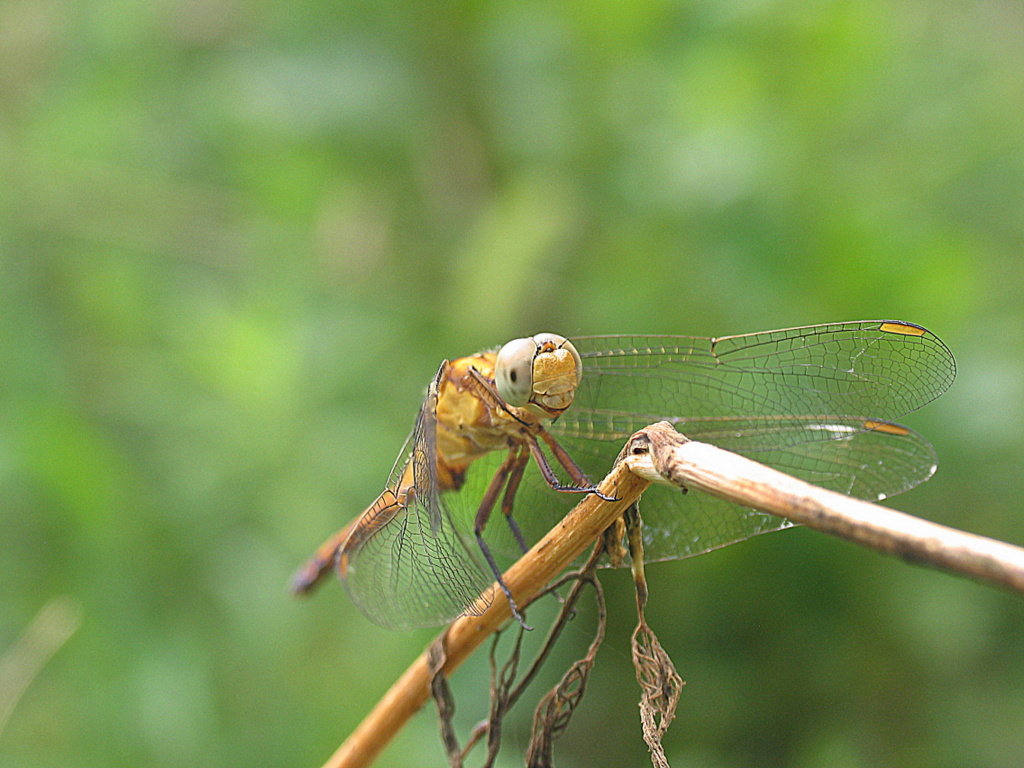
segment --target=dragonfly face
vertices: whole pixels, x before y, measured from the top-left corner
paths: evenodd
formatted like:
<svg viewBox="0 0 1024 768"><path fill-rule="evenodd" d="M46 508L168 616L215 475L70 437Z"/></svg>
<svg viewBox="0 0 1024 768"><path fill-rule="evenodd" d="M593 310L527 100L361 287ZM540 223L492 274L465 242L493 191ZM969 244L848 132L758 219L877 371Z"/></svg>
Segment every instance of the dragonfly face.
<svg viewBox="0 0 1024 768"><path fill-rule="evenodd" d="M507 404L528 409L536 415L548 418L557 416L571 405L582 376L582 362L574 345L565 338L556 334L545 333L518 339L504 345L497 354L494 373L495 386L498 393Z"/></svg>

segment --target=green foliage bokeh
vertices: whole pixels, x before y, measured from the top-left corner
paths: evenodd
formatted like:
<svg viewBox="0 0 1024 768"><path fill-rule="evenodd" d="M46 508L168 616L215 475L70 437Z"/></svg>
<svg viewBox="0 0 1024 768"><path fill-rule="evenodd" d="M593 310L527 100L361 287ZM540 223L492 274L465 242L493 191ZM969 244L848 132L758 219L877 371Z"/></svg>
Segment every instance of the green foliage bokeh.
<svg viewBox="0 0 1024 768"><path fill-rule="evenodd" d="M438 362L535 331L723 334L827 321L883 317L927 324L955 351L961 375L945 398L906 420L935 443L942 463L933 481L892 503L905 511L1010 541L1024 542L1024 362L1024 77L1024 13L1014 3L742 2L247 3L232 1L11 0L0 6L0 614L0 656L48 599L67 594L81 607L82 627L31 684L0 738L0 766L318 766L432 635L381 631L358 614L335 583L307 602L288 597L288 576L320 540L375 498ZM806 531L786 531L688 561L652 566L650 619L689 684L665 748L678 766L1016 766L1024 753L1024 607L1018 597L875 555ZM586 702L556 754L563 766L646 765L627 646L632 622L628 578L607 573L613 624ZM380 765L444 765L431 713L419 715L381 759ZM465 725L480 717L487 665L475 659L454 680ZM503 765L520 765L529 713L509 727ZM561 662L586 649L587 628L568 638Z"/></svg>

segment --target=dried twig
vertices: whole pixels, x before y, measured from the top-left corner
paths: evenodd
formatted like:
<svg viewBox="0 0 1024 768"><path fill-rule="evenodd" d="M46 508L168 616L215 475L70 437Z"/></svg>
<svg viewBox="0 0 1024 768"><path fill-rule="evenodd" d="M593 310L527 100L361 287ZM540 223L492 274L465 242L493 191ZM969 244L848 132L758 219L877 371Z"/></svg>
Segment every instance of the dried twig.
<svg viewBox="0 0 1024 768"><path fill-rule="evenodd" d="M599 485L601 493L617 501L605 501L595 494L588 495L550 532L504 574L503 578L519 604L525 604L551 580L577 559L628 506L634 502L648 485L648 481L631 472L624 464L618 464ZM427 699L431 675L425 652L402 675L357 728L325 764L323 768L356 768L369 765L382 748ZM478 646L511 617L508 601L495 598L488 609L479 616L464 616L447 628L445 673L449 674Z"/></svg>
<svg viewBox="0 0 1024 768"><path fill-rule="evenodd" d="M675 716L677 704L685 683L677 671L668 654L647 622L645 612L648 590L644 569L644 556L640 512L635 505L626 513L625 517L636 595L638 622L631 639L632 658L638 682L641 688L640 714L643 737L651 752L652 764L657 768L670 768L661 740Z"/></svg>
<svg viewBox="0 0 1024 768"><path fill-rule="evenodd" d="M708 444L692 441L680 434L668 422L661 422L638 432L631 442L631 454L625 462L637 474L650 480L705 492L733 502L760 510L885 553L896 555L908 560L1024 592L1024 549L1007 543L961 531L812 485L743 457Z"/></svg>
<svg viewBox="0 0 1024 768"><path fill-rule="evenodd" d="M503 720L539 672L568 622L573 619L583 587L588 586L594 590L597 610L597 624L595 634L586 658L574 664L553 691L549 692L538 706L534 721L534 733L528 749L529 754L550 755L554 740L559 736L571 717L572 709L581 697L588 674L605 633L606 611L602 587L594 574L604 547L596 545L586 564L579 569L567 574L551 584L534 598L533 603L547 595L556 594L567 582L572 584L542 646L520 680L516 681L520 661L524 632L521 625L515 625L516 638L506 660L499 669L496 656L500 631L494 635L489 656L491 671L490 716L474 728L469 741L459 756L462 760L483 737L487 737L488 749L483 768L494 765L499 750ZM445 701L438 701L443 730L449 728L451 709ZM574 698L570 703L567 697L557 698L568 689L566 681L570 675L577 681L572 687ZM528 757L528 765L543 765L543 758ZM437 679L431 684L437 700ZM437 677L444 677L439 668ZM554 717L544 716L554 711ZM551 702L557 699L553 708Z"/></svg>
<svg viewBox="0 0 1024 768"><path fill-rule="evenodd" d="M603 493L618 500L610 503L593 494L585 498L557 526L503 575L517 601L524 604L567 566L638 498L651 480L701 491L785 518L877 550L1024 592L1024 549L929 522L814 486L714 446L687 440L665 421L641 430L631 437L612 471L599 486ZM416 660L326 764L323 768L357 768L367 765L429 696L429 668L425 654ZM495 599L483 615L463 617L448 628L446 674L455 669L475 648L511 616L506 600Z"/></svg>
<svg viewBox="0 0 1024 768"><path fill-rule="evenodd" d="M598 607L595 634L584 657L574 662L555 686L544 695L535 709L531 739L527 752L526 765L530 768L547 768L553 764L554 742L564 733L584 693L599 650L605 635L607 616L602 588L594 573L604 548L603 543L599 542L584 567L572 575L575 580L540 654L523 680L509 698L512 703L523 691L550 652L565 626L575 613L575 608L584 586L592 586Z"/></svg>
<svg viewBox="0 0 1024 768"><path fill-rule="evenodd" d="M442 742L445 748L451 768L462 768L463 756L460 750L455 732L453 719L455 708L455 702L443 670L446 659L446 637L442 633L429 647L426 652L431 676L430 684L431 694L437 706Z"/></svg>

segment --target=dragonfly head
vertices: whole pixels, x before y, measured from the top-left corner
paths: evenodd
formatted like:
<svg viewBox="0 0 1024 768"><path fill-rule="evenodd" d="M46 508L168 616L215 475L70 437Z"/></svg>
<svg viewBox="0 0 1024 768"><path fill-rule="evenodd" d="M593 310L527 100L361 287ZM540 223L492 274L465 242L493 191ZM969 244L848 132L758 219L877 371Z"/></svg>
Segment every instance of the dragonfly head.
<svg viewBox="0 0 1024 768"><path fill-rule="evenodd" d="M505 344L497 354L494 371L495 383L498 393L507 404L528 409L538 415L549 418L555 417L570 406L582 376L582 363L576 348L564 337L547 332L530 337L516 339Z"/></svg>

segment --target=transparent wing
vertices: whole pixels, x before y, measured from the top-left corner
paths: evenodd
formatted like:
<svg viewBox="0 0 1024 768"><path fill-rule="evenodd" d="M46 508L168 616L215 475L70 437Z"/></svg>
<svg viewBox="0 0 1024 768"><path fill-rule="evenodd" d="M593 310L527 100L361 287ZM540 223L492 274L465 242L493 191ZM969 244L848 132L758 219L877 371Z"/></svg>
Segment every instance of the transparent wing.
<svg viewBox="0 0 1024 768"><path fill-rule="evenodd" d="M854 418L789 417L777 419L724 419L688 421L686 435L736 452L817 485L849 495L875 501L903 492L927 480L936 470L936 458L931 445L913 430L887 422L869 422ZM760 534L787 527L791 524L778 517L735 505L699 492L681 493L668 488L652 487L640 503L644 522L646 558L650 561L682 558L697 555ZM595 441L568 438L563 441L580 463L599 477L608 451L622 441L612 441L600 451Z"/></svg>
<svg viewBox="0 0 1024 768"><path fill-rule="evenodd" d="M489 588L492 581L478 561L475 542L469 543L454 521L438 487L435 448L437 387L444 370L443 366L426 397L413 430L391 474L385 491L360 519L342 550L348 562L343 580L352 599L368 618L383 626L398 629L441 624L467 613L478 614L490 604Z"/></svg>
<svg viewBox="0 0 1024 768"><path fill-rule="evenodd" d="M942 395L956 375L952 354L936 336L922 327L895 321L862 321L811 326L715 338L672 336L609 336L572 338L583 361L583 378L573 406L559 421L559 430L621 439L654 420L671 419L685 426L687 418L785 416L796 414L842 415L893 421Z"/></svg>
<svg viewBox="0 0 1024 768"><path fill-rule="evenodd" d="M878 500L912 488L932 475L936 462L933 448L914 431L888 422L927 403L947 390L956 372L953 357L940 340L924 328L896 321L866 321L805 327L718 338L612 336L573 338L584 364L583 378L573 405L550 430L594 480L606 474L626 437L654 421L669 420L684 434L732 450L819 485L865 499ZM777 518L694 493L685 495L653 487L642 501L647 554L651 561L691 556L788 525ZM516 504L516 517L532 537L542 534L576 500L561 498L543 486L532 466ZM503 532L493 530L494 547L509 549Z"/></svg>

